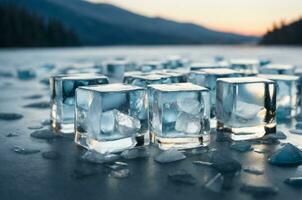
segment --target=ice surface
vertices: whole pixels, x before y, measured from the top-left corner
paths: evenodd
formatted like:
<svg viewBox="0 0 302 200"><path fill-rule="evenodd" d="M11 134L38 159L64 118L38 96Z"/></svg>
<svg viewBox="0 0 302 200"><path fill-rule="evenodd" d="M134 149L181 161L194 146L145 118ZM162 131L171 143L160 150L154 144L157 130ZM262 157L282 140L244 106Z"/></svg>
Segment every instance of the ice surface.
<svg viewBox="0 0 302 200"><path fill-rule="evenodd" d="M302 187L302 176L299 176L295 177L290 177L284 180L286 181L283 181L287 184L291 185L295 187Z"/></svg>
<svg viewBox="0 0 302 200"><path fill-rule="evenodd" d="M214 164L206 161L201 161L197 160L199 161L193 161L193 164L204 166L211 166Z"/></svg>
<svg viewBox="0 0 302 200"><path fill-rule="evenodd" d="M253 139L261 137L266 133L275 132L275 121L276 99L275 83L266 79L254 77L245 77L241 78L226 78L218 79L217 84L217 91L216 108L217 120L219 125L218 129L224 129L231 133L231 139L236 140Z"/></svg>
<svg viewBox="0 0 302 200"><path fill-rule="evenodd" d="M298 165L302 164L302 151L295 146L289 143L288 143L285 145L280 149L275 152L269 157L268 162L273 165L283 166Z"/></svg>
<svg viewBox="0 0 302 200"><path fill-rule="evenodd" d="M40 101L42 102L37 102L28 104L22 107L26 108L30 108L45 109L49 109L50 107L50 105L48 101Z"/></svg>
<svg viewBox="0 0 302 200"><path fill-rule="evenodd" d="M98 172L97 169L92 167L86 166L82 166L80 167L76 167L78 168L74 169L73 173L71 175L72 178L77 179L83 179L89 177L94 176L99 173Z"/></svg>
<svg viewBox="0 0 302 200"><path fill-rule="evenodd" d="M51 160L56 160L60 158L61 156L58 152L54 151L45 151L47 152L43 152L42 155L43 158Z"/></svg>
<svg viewBox="0 0 302 200"><path fill-rule="evenodd" d="M196 184L197 182L196 178L186 171L184 170L179 170L168 174L169 179L174 182L179 183L185 184L192 185Z"/></svg>
<svg viewBox="0 0 302 200"><path fill-rule="evenodd" d="M246 141L238 141L240 142L235 142L229 147L232 149L239 152L245 152L252 151L253 149L250 142Z"/></svg>
<svg viewBox="0 0 302 200"><path fill-rule="evenodd" d="M290 129L290 133L295 134L302 135L302 130L300 129Z"/></svg>
<svg viewBox="0 0 302 200"><path fill-rule="evenodd" d="M170 150L163 151L155 156L154 160L160 163L168 163L177 161L185 159L187 157L184 154L179 151L175 149L168 149Z"/></svg>
<svg viewBox="0 0 302 200"><path fill-rule="evenodd" d="M274 186L264 185L258 185L242 184L240 188L241 191L247 193L251 194L252 196L261 197L271 195L275 195L277 194L279 190L278 188Z"/></svg>
<svg viewBox="0 0 302 200"><path fill-rule="evenodd" d="M224 179L221 173L219 173L216 175L205 184L204 187L209 190L213 192L220 193L222 191Z"/></svg>
<svg viewBox="0 0 302 200"><path fill-rule="evenodd" d="M253 174L257 175L261 175L265 172L263 170L255 167L247 167L243 168L243 170L244 172Z"/></svg>

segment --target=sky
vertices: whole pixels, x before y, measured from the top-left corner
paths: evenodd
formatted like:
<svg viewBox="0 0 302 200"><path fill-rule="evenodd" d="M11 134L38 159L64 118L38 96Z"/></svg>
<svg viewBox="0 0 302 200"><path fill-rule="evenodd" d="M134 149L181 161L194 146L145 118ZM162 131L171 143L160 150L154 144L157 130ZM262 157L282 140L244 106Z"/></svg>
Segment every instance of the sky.
<svg viewBox="0 0 302 200"><path fill-rule="evenodd" d="M183 22L191 22L221 31L233 32L248 35L262 35L270 28L274 22L279 22L282 20L289 22L296 19L302 15L302 0L87 0L93 2L101 2L110 3L147 16L154 17L162 17Z"/></svg>

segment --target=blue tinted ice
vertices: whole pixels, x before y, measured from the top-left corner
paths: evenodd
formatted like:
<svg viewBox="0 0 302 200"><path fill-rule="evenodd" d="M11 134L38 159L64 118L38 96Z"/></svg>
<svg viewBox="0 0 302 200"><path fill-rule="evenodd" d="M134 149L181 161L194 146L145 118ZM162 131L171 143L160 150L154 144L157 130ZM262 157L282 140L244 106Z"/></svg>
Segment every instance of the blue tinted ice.
<svg viewBox="0 0 302 200"><path fill-rule="evenodd" d="M136 145L143 145L148 143L148 127L146 106L147 106L145 89L135 86L119 84L107 84L109 85L84 87L77 89L76 102L76 134L75 141L76 143L85 147L102 153L122 151L135 146Z"/></svg>
<svg viewBox="0 0 302 200"><path fill-rule="evenodd" d="M129 73L131 74L126 74L128 75L124 77L124 83L127 84L143 87L145 88L146 87L151 84L156 84L171 83L171 76L163 74L145 73Z"/></svg>
<svg viewBox="0 0 302 200"><path fill-rule="evenodd" d="M284 64L270 64L266 65L259 69L262 74L282 74L293 75L295 72L296 67L294 65Z"/></svg>
<svg viewBox="0 0 302 200"><path fill-rule="evenodd" d="M203 87L189 83L180 83L176 84L149 85L149 107L150 129L154 142L158 144L160 148L165 149L174 147L177 148L191 148L207 144L209 135L210 128L209 119L210 115L209 98L209 93L207 89Z"/></svg>
<svg viewBox="0 0 302 200"><path fill-rule="evenodd" d="M274 82L266 79L255 77L244 77L240 78L223 78L217 80L216 112L217 122L217 128L229 132L232 139L237 140L253 139L262 137L267 133L274 133L276 125L275 121L276 101L276 86Z"/></svg>
<svg viewBox="0 0 302 200"><path fill-rule="evenodd" d="M189 74L188 78L188 82L202 86L206 87L210 90L211 110L211 117L215 117L215 113L216 93L216 80L219 78L235 77L239 77L243 74L239 72L231 69L223 68L217 68L215 69L205 69L193 71Z"/></svg>
<svg viewBox="0 0 302 200"><path fill-rule="evenodd" d="M281 119L280 120L289 118L296 115L297 103L297 84L298 78L297 76L285 75L267 75L269 74L263 75L262 74L258 76L275 81L277 86L277 119Z"/></svg>
<svg viewBox="0 0 302 200"><path fill-rule="evenodd" d="M49 79L50 82L51 98L50 102L51 106L51 115L52 125L53 129L59 132L65 132L67 133L74 132L74 119L75 91L77 87L82 86L108 84L108 78L104 76L100 75L92 74L74 74L72 75L58 75L54 76Z"/></svg>
<svg viewBox="0 0 302 200"><path fill-rule="evenodd" d="M179 83L186 82L187 78L187 76L188 72L185 70L157 70L159 71L154 71L155 74L158 74L164 76L169 76L170 78L170 82L175 83Z"/></svg>

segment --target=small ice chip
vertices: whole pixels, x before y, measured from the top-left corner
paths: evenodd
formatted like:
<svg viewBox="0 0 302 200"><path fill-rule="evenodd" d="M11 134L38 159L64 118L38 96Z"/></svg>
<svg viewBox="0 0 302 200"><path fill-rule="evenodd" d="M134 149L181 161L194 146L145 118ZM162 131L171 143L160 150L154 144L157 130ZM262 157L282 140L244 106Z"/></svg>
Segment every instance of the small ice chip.
<svg viewBox="0 0 302 200"><path fill-rule="evenodd" d="M259 197L271 195L276 195L278 192L278 188L273 186L265 185L258 185L242 184L242 186L240 188L241 191L247 193L251 194L251 195Z"/></svg>
<svg viewBox="0 0 302 200"><path fill-rule="evenodd" d="M182 160L186 158L186 156L182 153L175 149L168 149L170 150L163 151L155 156L154 160L160 163L166 163Z"/></svg>
<svg viewBox="0 0 302 200"><path fill-rule="evenodd" d="M282 166L298 165L302 164L302 151L295 146L289 143L287 143L280 149L275 152L269 157L268 162L273 165Z"/></svg>
<svg viewBox="0 0 302 200"><path fill-rule="evenodd" d="M121 169L117 169L113 170L110 172L110 176L114 178L121 179L129 177L130 173L130 170L127 168L123 168Z"/></svg>
<svg viewBox="0 0 302 200"><path fill-rule="evenodd" d="M209 190L216 193L220 193L222 191L224 179L221 173L219 173L216 175L205 184L204 187Z"/></svg>
<svg viewBox="0 0 302 200"><path fill-rule="evenodd" d="M37 149L27 148L25 148L17 146L16 145L13 149L13 151L19 154L21 154L25 155L38 153L41 151Z"/></svg>
<svg viewBox="0 0 302 200"><path fill-rule="evenodd" d="M235 142L229 147L233 150L240 152L245 152L252 151L253 149L250 142L246 141L238 141L240 142Z"/></svg>
<svg viewBox="0 0 302 200"><path fill-rule="evenodd" d="M290 177L286 179L285 180L284 182L289 185L291 185L295 187L302 187L302 176L299 176L295 177Z"/></svg>
<svg viewBox="0 0 302 200"><path fill-rule="evenodd" d="M261 175L265 172L263 170L255 167L247 167L243 168L243 170L244 172L253 174L257 175Z"/></svg>

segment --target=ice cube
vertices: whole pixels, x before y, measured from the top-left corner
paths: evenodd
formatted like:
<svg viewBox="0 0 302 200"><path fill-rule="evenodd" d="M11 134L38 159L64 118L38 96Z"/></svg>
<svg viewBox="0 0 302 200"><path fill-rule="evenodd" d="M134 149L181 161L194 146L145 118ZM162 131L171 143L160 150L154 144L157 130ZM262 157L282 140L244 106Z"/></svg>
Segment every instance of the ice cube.
<svg viewBox="0 0 302 200"><path fill-rule="evenodd" d="M119 84L107 84L109 85L81 87L77 90L76 113L76 136L75 140L78 144L90 149L103 153L123 151L133 147L137 144L138 146L147 144L148 134L148 125L147 118L140 115L147 106L147 102L143 100L139 102L139 97L145 97L145 89L135 86ZM87 100L82 102L83 97L88 97ZM134 105L134 101L138 103Z"/></svg>
<svg viewBox="0 0 302 200"><path fill-rule="evenodd" d="M265 74L267 75L258 75L261 77L275 81L277 86L277 101L276 99L277 105L277 118L280 120L287 119L292 117L296 115L297 97L297 86L299 78L298 76L286 75L277 75L269 74L271 75Z"/></svg>
<svg viewBox="0 0 302 200"><path fill-rule="evenodd" d="M216 175L205 184L204 187L209 190L213 192L220 193L222 191L224 179L221 173L219 173Z"/></svg>
<svg viewBox="0 0 302 200"><path fill-rule="evenodd" d="M280 149L275 152L269 157L268 162L273 165L281 166L285 166L298 165L302 164L302 152L300 149L293 145L289 143L288 143Z"/></svg>
<svg viewBox="0 0 302 200"><path fill-rule="evenodd" d="M179 170L168 174L169 179L174 182L179 183L185 184L192 185L196 184L197 182L196 178L186 171L184 170Z"/></svg>
<svg viewBox="0 0 302 200"><path fill-rule="evenodd" d="M83 74L63 75L57 75L53 76L49 79L50 85L51 98L50 100L52 128L57 132L68 133L74 133L74 123L75 91L78 87L82 86L108 84L108 78L104 76L95 74L87 74ZM89 103L85 95L82 99L78 99L79 103L85 104ZM48 104L47 108L50 106Z"/></svg>
<svg viewBox="0 0 302 200"><path fill-rule="evenodd" d="M270 64L266 65L259 69L262 74L282 74L293 75L295 72L296 67L294 65L284 64Z"/></svg>
<svg viewBox="0 0 302 200"><path fill-rule="evenodd" d="M170 149L166 151L163 151L155 156L154 160L157 162L162 163L168 163L177 161L185 159L187 157L184 154L179 151L175 149Z"/></svg>
<svg viewBox="0 0 302 200"><path fill-rule="evenodd" d="M261 138L267 133L275 133L276 129L275 117L276 103L276 97L275 82L266 79L255 77L244 77L240 78L222 78L217 80L216 117L217 115L217 128L220 130L224 130L230 134L231 139L236 140L243 140Z"/></svg>
<svg viewBox="0 0 302 200"><path fill-rule="evenodd" d="M151 132L154 136L154 141L158 144L160 149L179 148L191 148L198 147L202 145L206 145L206 136L210 133L208 120L210 116L209 95L207 89L190 83L175 83L173 84L149 85L149 106L150 128Z"/></svg>

